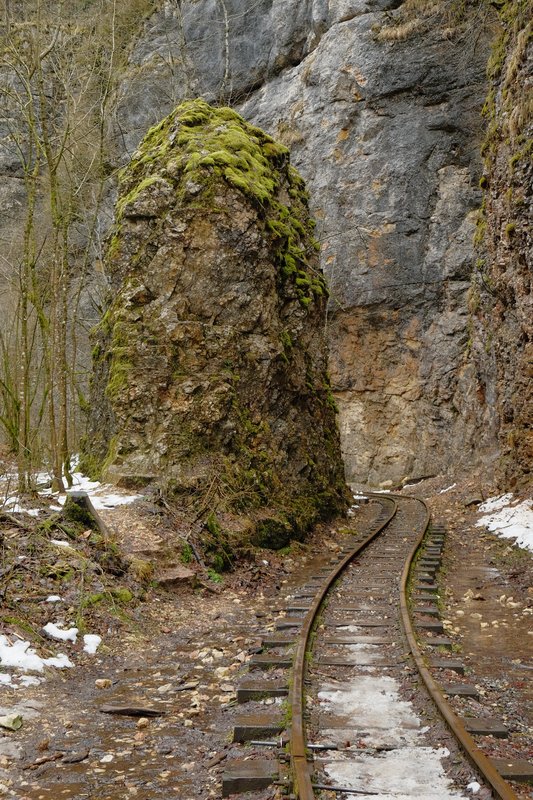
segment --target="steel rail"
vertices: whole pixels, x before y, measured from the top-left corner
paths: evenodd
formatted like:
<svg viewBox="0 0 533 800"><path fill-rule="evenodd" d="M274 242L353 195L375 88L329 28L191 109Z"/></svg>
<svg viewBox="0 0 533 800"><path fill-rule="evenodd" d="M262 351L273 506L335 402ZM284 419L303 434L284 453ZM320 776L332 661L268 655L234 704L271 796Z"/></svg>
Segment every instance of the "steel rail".
<svg viewBox="0 0 533 800"><path fill-rule="evenodd" d="M430 514L427 504L419 498L411 497L421 503L425 510L426 515L424 529L413 546L403 570L400 582L400 607L402 626L419 673L431 698L470 761L477 769L485 781L491 786L499 800L517 800L517 796L510 785L503 779L494 766L477 745L472 737L467 731L461 720L453 711L428 669L417 641L409 611L407 592L408 580L415 556L421 545L430 523Z"/></svg>
<svg viewBox="0 0 533 800"><path fill-rule="evenodd" d="M430 525L430 514L427 504L422 499L411 496L367 493L368 497L373 497L383 505L389 504L391 509L386 520L352 550L326 577L302 623L300 639L295 656L293 670L293 682L288 696L292 714L290 745L290 761L296 795L301 800L316 800L309 768L304 729L304 681L307 649L312 629L330 587L352 560L364 550L390 523L397 511L397 499L418 501L426 512L423 529L413 546L405 563L400 580L400 615L403 629L419 673L431 698L468 758L486 782L491 786L499 800L519 800L512 788L502 777L487 757L480 749L445 699L444 695L430 674L417 641L408 607L407 588L410 572L417 552ZM85 491L71 493L73 500L86 508L104 535L109 536L109 531Z"/></svg>
<svg viewBox="0 0 533 800"><path fill-rule="evenodd" d="M326 576L309 609L303 620L299 641L293 665L293 678L289 694L289 705L292 713L290 743L290 763L296 796L301 800L315 800L315 794L311 780L304 731L304 679L306 668L306 654L312 629L330 587L353 559L386 528L397 512L397 502L389 496L376 495L382 506L389 505L390 509L387 519L359 544Z"/></svg>

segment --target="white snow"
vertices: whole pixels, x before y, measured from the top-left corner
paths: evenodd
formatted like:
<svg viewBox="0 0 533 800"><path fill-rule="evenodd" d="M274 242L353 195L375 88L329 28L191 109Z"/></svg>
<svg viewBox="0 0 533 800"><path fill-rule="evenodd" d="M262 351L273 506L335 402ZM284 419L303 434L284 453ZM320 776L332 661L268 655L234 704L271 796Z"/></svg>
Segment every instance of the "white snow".
<svg viewBox="0 0 533 800"><path fill-rule="evenodd" d="M453 484L444 489L440 490L439 494L443 494L448 492L455 488L457 484L455 483L453 483Z"/></svg>
<svg viewBox="0 0 533 800"><path fill-rule="evenodd" d="M25 513L29 515L34 517L38 517L41 509L27 509L21 506L19 502L19 498L16 496L12 496L6 498L2 505L5 510L11 513Z"/></svg>
<svg viewBox="0 0 533 800"><path fill-rule="evenodd" d="M90 654L95 654L97 649L100 644L102 640L100 636L95 634L87 634L83 636L84 642L84 651Z"/></svg>
<svg viewBox="0 0 533 800"><path fill-rule="evenodd" d="M477 781L473 780L467 785L466 789L474 794L476 794L480 791L481 787L481 786Z"/></svg>
<svg viewBox="0 0 533 800"><path fill-rule="evenodd" d="M72 545L68 542L64 540L52 539L51 538L51 543L59 547L62 547L72 549Z"/></svg>
<svg viewBox="0 0 533 800"><path fill-rule="evenodd" d="M484 515L477 521L476 526L480 527L484 526L490 531L503 538L515 539L514 544L522 548L527 549L533 552L533 499L528 499L521 501L513 500L513 494L506 494L499 497L490 498L478 508Z"/></svg>
<svg viewBox="0 0 533 800"><path fill-rule="evenodd" d="M12 667L26 671L31 671L42 672L45 666L54 666L59 668L72 667L73 665L65 654L58 654L58 656L45 659L41 658L30 645L28 641L17 640L11 645L6 636L0 634L0 665L4 667Z"/></svg>
<svg viewBox="0 0 533 800"><path fill-rule="evenodd" d="M376 755L351 754L348 760L334 760L325 765L325 770L335 784L379 794L378 800L450 800L465 800L465 795L450 788L440 760L448 757L450 752L443 748L438 748L406 746ZM369 800L373 795L361 793L358 797Z"/></svg>
<svg viewBox="0 0 533 800"><path fill-rule="evenodd" d="M378 793L380 800L447 800L465 800L465 795L450 788L450 783L445 774L442 761L451 754L445 747L432 748L426 745L424 735L428 729L423 727L412 704L400 698L400 684L391 676L375 676L364 674L355 676L350 683L325 684L318 694L319 701L328 711L331 728L322 731L323 739L341 745L341 750L329 752L323 767L334 783L361 791L360 798L371 798L364 791ZM344 747L347 740L356 743L357 750ZM379 753L374 752L376 747L391 748ZM368 747L368 752L360 751L361 747Z"/></svg>
<svg viewBox="0 0 533 800"><path fill-rule="evenodd" d="M123 505L132 503L141 497L141 495L123 492L111 486L90 479L79 471L73 471L72 476L73 485L71 489L66 492L59 493L53 492L50 483L51 475L45 472L39 473L36 477L36 483L42 485L38 494L49 496L53 494L57 499L56 503L47 508L54 511L60 511L68 496L69 491L84 491L88 494L95 509L113 508ZM26 513L36 517L40 514L40 509L27 509L22 506L17 495L7 497L3 504L4 509L13 513ZM74 470L79 463L79 459L76 455L71 462ZM16 475L9 476L16 480Z"/></svg>
<svg viewBox="0 0 533 800"><path fill-rule="evenodd" d="M63 598L57 595L49 595L51 596L47 597L45 602L54 603L62 601Z"/></svg>
<svg viewBox="0 0 533 800"><path fill-rule="evenodd" d="M66 630L59 628L56 624L49 622L42 629L52 638L63 641L71 641L75 644L78 632L78 628L74 627Z"/></svg>
<svg viewBox="0 0 533 800"><path fill-rule="evenodd" d="M497 497L489 498L483 503L478 507L478 511L485 513L489 513L501 509L505 506L509 504L513 497L513 493L509 493Z"/></svg>
<svg viewBox="0 0 533 800"><path fill-rule="evenodd" d="M35 676L27 675L22 675L19 679L20 684L23 686L34 686L39 685L43 681Z"/></svg>

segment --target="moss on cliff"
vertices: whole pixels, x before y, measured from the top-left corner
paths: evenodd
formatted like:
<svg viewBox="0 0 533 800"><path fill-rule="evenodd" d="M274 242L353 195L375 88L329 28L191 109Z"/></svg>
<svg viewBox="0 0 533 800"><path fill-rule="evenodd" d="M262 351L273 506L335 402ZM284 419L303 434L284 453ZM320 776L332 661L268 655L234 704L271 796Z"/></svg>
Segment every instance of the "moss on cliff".
<svg viewBox="0 0 533 800"><path fill-rule="evenodd" d="M487 67L489 89L483 111L488 126L482 148L485 170L480 185L483 191L483 201L479 212L475 242L478 252L477 269L474 275L475 307L471 308L474 336L474 351L480 376L488 376L493 383L489 393L496 397L501 457L498 476L503 488L526 482L533 454L533 433L531 429L531 398L533 389L529 364L533 346L530 310L527 299L530 289L530 267L528 263L530 224L526 209L533 179L531 129L532 95L525 88L530 71L532 27L529 0L502 0L497 5L500 26Z"/></svg>
<svg viewBox="0 0 533 800"><path fill-rule="evenodd" d="M327 373L323 330L328 288L319 267L305 184L290 164L288 150L228 108L213 108L199 100L181 104L170 116L151 129L121 174L115 224L109 236L105 263L113 290L107 310L95 332L93 420L84 458L94 476L131 481L152 476L173 502L204 523L204 542L213 568L224 569L250 544L282 547L293 537L301 538L312 523L345 509L348 502L331 390Z"/></svg>
<svg viewBox="0 0 533 800"><path fill-rule="evenodd" d="M222 180L243 193L260 211L266 228L276 246L280 278L292 283L298 297L304 306L328 292L322 273L310 269L310 258L319 247L313 237L314 223L308 212L308 195L303 180L289 164L289 150L256 127L251 125L230 108L213 108L202 100L184 102L168 117L150 130L121 176L121 192L116 208L117 226L124 215L135 214L135 203L154 187L166 182L172 184L174 193L185 203L201 205L214 200L214 185ZM285 198L280 201L279 192L282 174L290 179ZM114 247L119 246L115 238Z"/></svg>

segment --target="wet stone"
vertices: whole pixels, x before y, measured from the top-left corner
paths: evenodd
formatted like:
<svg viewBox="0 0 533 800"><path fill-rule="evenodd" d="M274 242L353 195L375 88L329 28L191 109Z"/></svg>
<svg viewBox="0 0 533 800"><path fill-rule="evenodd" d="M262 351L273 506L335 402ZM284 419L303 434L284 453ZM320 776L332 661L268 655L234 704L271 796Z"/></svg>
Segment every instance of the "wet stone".
<svg viewBox="0 0 533 800"><path fill-rule="evenodd" d="M277 762L270 760L237 760L228 764L223 774L222 783L222 797L228 797L233 794L260 790L268 787L278 777L278 767Z"/></svg>
<svg viewBox="0 0 533 800"><path fill-rule="evenodd" d="M288 685L286 681L263 681L243 680L237 688L236 697L238 703L243 703L252 700L259 700L270 697L283 697L288 695Z"/></svg>
<svg viewBox="0 0 533 800"><path fill-rule="evenodd" d="M441 669L454 671L458 674L464 675L465 668L462 662L456 660L446 659L433 659L431 662L431 666L436 669Z"/></svg>
<svg viewBox="0 0 533 800"><path fill-rule="evenodd" d="M270 737L277 736L284 728L283 720L279 716L275 717L271 715L261 714L241 716L235 720L233 742L243 743L248 741L268 739Z"/></svg>
<svg viewBox="0 0 533 800"><path fill-rule="evenodd" d="M514 780L522 782L533 782L533 763L524 760L512 759L498 759L492 758L491 761L501 775L508 780Z"/></svg>
<svg viewBox="0 0 533 800"><path fill-rule="evenodd" d="M444 632L444 630L442 622L430 621L422 620L418 621L417 619L416 624L418 628L436 633L440 633Z"/></svg>
<svg viewBox="0 0 533 800"><path fill-rule="evenodd" d="M280 657L266 655L262 654L257 654L252 656L248 664L250 669L257 669L261 668L265 669L274 668L288 668L292 666L292 659L290 656Z"/></svg>
<svg viewBox="0 0 533 800"><path fill-rule="evenodd" d="M479 699L479 693L476 687L471 684L443 684L442 688L445 693L450 696L468 697L476 699Z"/></svg>
<svg viewBox="0 0 533 800"><path fill-rule="evenodd" d="M509 736L509 732L505 725L497 719L491 718L479 718L463 717L462 721L466 730L473 735L490 735L496 738L506 738Z"/></svg>

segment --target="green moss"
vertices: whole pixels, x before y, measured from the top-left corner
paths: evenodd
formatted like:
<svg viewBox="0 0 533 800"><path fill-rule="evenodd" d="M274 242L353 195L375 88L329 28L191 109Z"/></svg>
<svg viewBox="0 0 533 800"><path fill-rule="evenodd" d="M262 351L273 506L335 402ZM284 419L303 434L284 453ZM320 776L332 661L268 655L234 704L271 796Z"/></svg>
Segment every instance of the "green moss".
<svg viewBox="0 0 533 800"><path fill-rule="evenodd" d="M69 520L77 524L84 529L92 529L95 525L95 521L89 512L82 504L78 503L70 497L67 496L67 498L63 507L63 515L64 519Z"/></svg>
<svg viewBox="0 0 533 800"><path fill-rule="evenodd" d="M91 480L96 481L100 481L102 476L102 463L95 455L87 451L87 445L82 443L81 448L82 454L80 459L79 470Z"/></svg>
<svg viewBox="0 0 533 800"><path fill-rule="evenodd" d="M133 599L133 594L129 589L123 587L113 588L109 591L113 599L122 604L126 604L130 603Z"/></svg>
<svg viewBox="0 0 533 800"><path fill-rule="evenodd" d="M30 623L23 619L19 617L15 616L5 616L1 618L3 623L9 625L16 626L18 629L23 631L31 637L44 638L39 635L36 630Z"/></svg>
<svg viewBox="0 0 533 800"><path fill-rule="evenodd" d="M121 174L121 188L116 210L117 224L109 245L108 257L113 258L120 248L120 220L141 193L158 181L172 179L175 196L185 203L201 203L205 207L213 204L215 184L222 180L244 194L259 210L264 219L266 231L276 244L281 280L293 282L297 272L308 272L310 257L314 259L318 246L313 237L314 223L309 217L308 198L304 183L296 171L288 165L289 153L286 147L276 142L262 130L249 124L231 108L213 108L200 99L183 103L167 118L150 130L134 155L130 164ZM325 280L317 273L295 284L297 298L305 299L304 306L327 293ZM109 390L111 396L120 391L130 366L125 358L120 364L117 359ZM290 203L281 202L279 197L282 186L288 190ZM201 188L191 196L188 189L191 183ZM167 177L161 179L162 171Z"/></svg>
<svg viewBox="0 0 533 800"><path fill-rule="evenodd" d="M511 238L511 237L516 231L516 223L514 222L508 222L505 228L505 234L507 238Z"/></svg>

